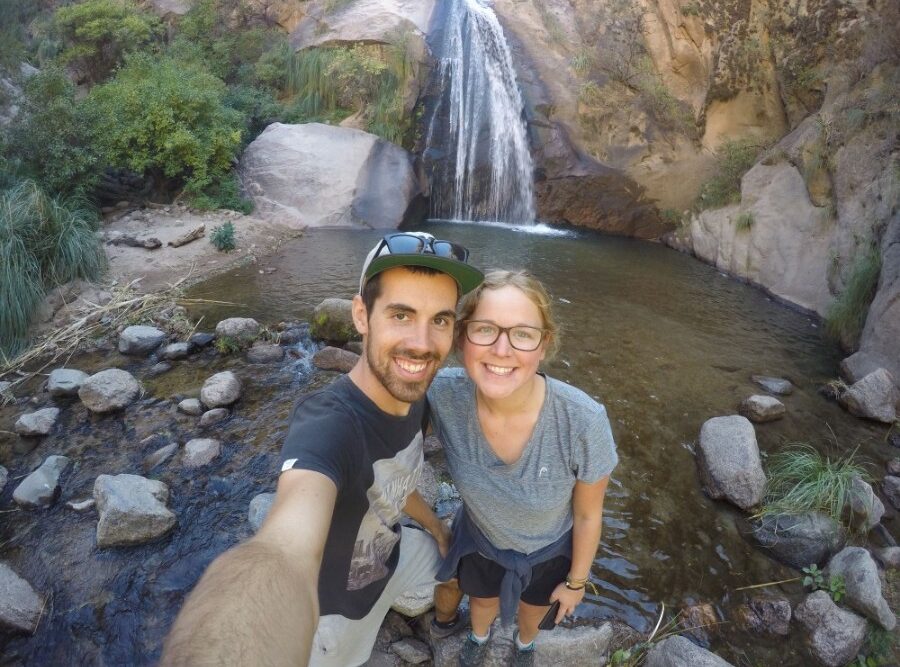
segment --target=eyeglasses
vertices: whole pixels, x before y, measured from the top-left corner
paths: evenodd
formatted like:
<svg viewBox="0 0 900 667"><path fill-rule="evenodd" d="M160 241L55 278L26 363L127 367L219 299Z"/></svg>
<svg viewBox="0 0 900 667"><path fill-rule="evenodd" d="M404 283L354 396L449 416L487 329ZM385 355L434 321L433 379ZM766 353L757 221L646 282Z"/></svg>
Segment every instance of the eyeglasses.
<svg viewBox="0 0 900 667"><path fill-rule="evenodd" d="M463 262L467 261L469 251L463 246L453 242L407 233L396 233L384 237L381 243L389 249L391 254L433 254L437 256L448 258ZM375 257L379 257L380 251L375 253Z"/></svg>
<svg viewBox="0 0 900 667"><path fill-rule="evenodd" d="M510 344L515 349L521 351L533 351L540 347L546 333L545 329L528 326L501 327L490 321L468 320L464 324L466 337L471 343L481 346L489 346L494 344L502 333L506 333Z"/></svg>

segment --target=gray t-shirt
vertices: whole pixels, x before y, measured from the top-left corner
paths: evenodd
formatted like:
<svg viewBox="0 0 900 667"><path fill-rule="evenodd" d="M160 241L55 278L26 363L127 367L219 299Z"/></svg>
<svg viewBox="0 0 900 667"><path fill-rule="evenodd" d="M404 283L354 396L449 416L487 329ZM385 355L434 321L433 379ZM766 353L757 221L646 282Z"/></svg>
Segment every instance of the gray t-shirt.
<svg viewBox="0 0 900 667"><path fill-rule="evenodd" d="M605 408L576 387L546 377L546 397L531 437L519 459L508 465L497 457L484 437L477 416L474 385L462 368L440 370L428 392L432 425L444 445L451 475L475 524L496 547L529 554L559 539L573 525L572 494L576 479L591 484L611 473L619 460Z"/></svg>

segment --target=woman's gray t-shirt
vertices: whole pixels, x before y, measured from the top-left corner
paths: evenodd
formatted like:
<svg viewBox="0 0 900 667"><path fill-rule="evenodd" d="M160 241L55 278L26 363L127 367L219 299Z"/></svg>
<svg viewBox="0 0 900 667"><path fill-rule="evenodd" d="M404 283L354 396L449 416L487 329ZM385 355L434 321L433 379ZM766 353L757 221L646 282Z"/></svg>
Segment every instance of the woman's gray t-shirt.
<svg viewBox="0 0 900 667"><path fill-rule="evenodd" d="M480 427L475 402L475 386L461 367L440 370L428 392L432 425L444 446L451 474L472 520L496 547L529 554L557 540L573 525L572 494L576 480L593 483L610 474L619 460L605 408L579 389L547 377L545 399L531 437L519 459L508 465L494 454Z"/></svg>

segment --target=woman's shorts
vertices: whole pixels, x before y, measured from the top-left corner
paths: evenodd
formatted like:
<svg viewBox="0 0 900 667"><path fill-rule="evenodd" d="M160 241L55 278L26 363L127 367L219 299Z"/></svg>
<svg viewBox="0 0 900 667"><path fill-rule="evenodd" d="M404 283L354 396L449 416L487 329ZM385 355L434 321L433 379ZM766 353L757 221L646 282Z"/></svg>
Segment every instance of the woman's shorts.
<svg viewBox="0 0 900 667"><path fill-rule="evenodd" d="M498 564L476 553L464 557L460 560L458 568L458 577L460 589L471 597L488 598L499 597L502 579L506 570ZM545 606L550 604L550 595L559 584L565 582L571 566L571 559L566 556L560 556L534 566L530 585L521 593L521 601L536 606Z"/></svg>

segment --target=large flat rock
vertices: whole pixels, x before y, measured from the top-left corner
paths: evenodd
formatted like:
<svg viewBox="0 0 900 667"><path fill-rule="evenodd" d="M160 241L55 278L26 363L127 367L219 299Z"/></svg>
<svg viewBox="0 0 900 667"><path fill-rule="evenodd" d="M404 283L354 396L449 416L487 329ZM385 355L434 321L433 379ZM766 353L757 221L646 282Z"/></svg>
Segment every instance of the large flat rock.
<svg viewBox="0 0 900 667"><path fill-rule="evenodd" d="M144 543L164 535L176 524L176 517L165 505L169 492L168 487L162 482L128 474L114 475L99 475L95 481L93 494L99 514L97 529L97 542L99 547L122 546Z"/></svg>

